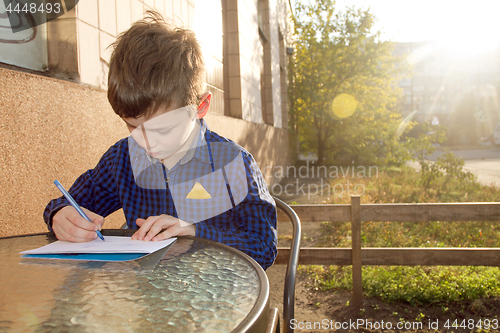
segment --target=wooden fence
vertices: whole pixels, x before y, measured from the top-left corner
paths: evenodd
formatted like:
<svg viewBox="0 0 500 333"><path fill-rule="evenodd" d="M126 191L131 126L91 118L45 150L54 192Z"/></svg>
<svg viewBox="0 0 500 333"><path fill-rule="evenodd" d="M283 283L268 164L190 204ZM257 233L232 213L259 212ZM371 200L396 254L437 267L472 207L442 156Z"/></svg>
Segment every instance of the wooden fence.
<svg viewBox="0 0 500 333"><path fill-rule="evenodd" d="M351 204L331 205L295 205L291 206L298 215L302 223L330 221L331 222L351 222L352 230L352 248L300 248L299 264L308 265L352 265L353 283L352 305L359 308L362 303L362 296L361 269L362 265L396 265L413 266L417 265L470 266L500 266L500 248L361 248L361 222L369 221L376 222L413 222L446 221L500 221L500 202L490 203L426 203L404 204L366 204L360 205L360 196L351 196ZM275 264L287 264L290 251L289 248L279 247ZM279 210L278 215L278 221L289 221L288 217Z"/></svg>

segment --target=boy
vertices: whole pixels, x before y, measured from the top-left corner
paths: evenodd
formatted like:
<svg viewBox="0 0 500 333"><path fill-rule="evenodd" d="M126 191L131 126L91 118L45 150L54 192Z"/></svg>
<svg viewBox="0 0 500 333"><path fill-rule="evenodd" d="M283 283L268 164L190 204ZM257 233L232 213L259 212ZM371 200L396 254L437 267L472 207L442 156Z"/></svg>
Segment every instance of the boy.
<svg viewBox="0 0 500 333"><path fill-rule="evenodd" d="M266 270L273 262L277 252L276 209L257 165L252 156L241 147L209 130L203 119L210 106L211 94L204 91L204 64L201 50L192 31L170 28L157 13L150 13L150 17L136 23L117 39L110 63L108 86L108 99L114 111L123 119L131 133L130 137L120 140L105 153L95 168L87 171L78 178L69 191L93 222L88 222L62 197L51 201L45 209L44 217L49 229L54 232L58 239L79 242L89 241L96 238L95 230L101 228L105 216L123 207L128 227L137 230L131 238L146 241L155 241L177 236L192 235L220 242L236 248L250 255Z"/></svg>

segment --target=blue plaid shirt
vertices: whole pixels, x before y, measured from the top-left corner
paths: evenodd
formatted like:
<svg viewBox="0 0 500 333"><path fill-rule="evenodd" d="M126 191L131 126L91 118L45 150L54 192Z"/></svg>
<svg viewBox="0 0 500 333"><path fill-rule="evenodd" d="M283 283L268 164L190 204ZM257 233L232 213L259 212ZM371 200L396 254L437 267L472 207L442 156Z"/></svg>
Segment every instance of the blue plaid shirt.
<svg viewBox="0 0 500 333"><path fill-rule="evenodd" d="M250 153L231 141L209 130L202 119L200 131L193 147L172 169L168 170L158 161L149 157L130 137L121 140L114 145L104 154L95 168L87 171L76 180L69 191L80 206L105 217L122 207L129 228L137 230L136 219L167 214L191 223L196 222L196 236L219 242L233 247L251 256L265 269L272 265L277 253L276 212L275 203L270 195L259 168ZM44 219L51 231L52 218L57 211L69 204L63 196L51 201L44 210ZM209 200L190 200L186 198L198 181L211 196Z"/></svg>

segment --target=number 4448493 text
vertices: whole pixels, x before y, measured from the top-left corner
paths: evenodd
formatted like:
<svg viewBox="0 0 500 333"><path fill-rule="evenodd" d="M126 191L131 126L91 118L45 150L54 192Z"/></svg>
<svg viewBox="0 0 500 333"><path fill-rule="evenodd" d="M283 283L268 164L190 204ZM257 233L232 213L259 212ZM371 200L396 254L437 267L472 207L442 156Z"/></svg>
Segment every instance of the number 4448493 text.
<svg viewBox="0 0 500 333"><path fill-rule="evenodd" d="M458 319L452 320L448 319L444 324L444 328L448 329L456 329L460 328L467 329L472 329L477 328L489 330L491 329L496 330L500 327L499 326L498 319L479 319L477 322L473 319L464 320L460 321Z"/></svg>
<svg viewBox="0 0 500 333"><path fill-rule="evenodd" d="M61 12L61 3L50 4L52 3L41 3L39 6L35 3L27 3L23 5L18 3L14 6L10 2L5 11L9 13L15 12L16 13L21 13L21 12L34 14L37 13L49 13L47 14L55 13L57 14Z"/></svg>

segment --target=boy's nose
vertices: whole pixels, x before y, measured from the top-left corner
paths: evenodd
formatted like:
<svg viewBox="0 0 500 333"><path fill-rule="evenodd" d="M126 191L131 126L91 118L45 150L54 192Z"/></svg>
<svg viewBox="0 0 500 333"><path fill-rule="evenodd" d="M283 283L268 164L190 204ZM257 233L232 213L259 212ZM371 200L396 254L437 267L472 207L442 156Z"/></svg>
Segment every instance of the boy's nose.
<svg viewBox="0 0 500 333"><path fill-rule="evenodd" d="M132 132L132 136L139 145L145 149L150 150L156 146L158 141L157 141L156 137L152 131L140 130L137 129Z"/></svg>
<svg viewBox="0 0 500 333"><path fill-rule="evenodd" d="M156 136L152 133L148 133L147 135L146 144L148 148L154 148L157 144L157 140Z"/></svg>
<svg viewBox="0 0 500 333"><path fill-rule="evenodd" d="M147 148L153 148L157 145L158 141L158 134L153 131L149 131L145 130L147 131L143 131L144 141Z"/></svg>

